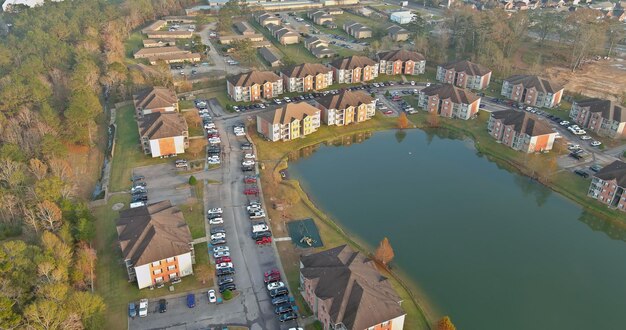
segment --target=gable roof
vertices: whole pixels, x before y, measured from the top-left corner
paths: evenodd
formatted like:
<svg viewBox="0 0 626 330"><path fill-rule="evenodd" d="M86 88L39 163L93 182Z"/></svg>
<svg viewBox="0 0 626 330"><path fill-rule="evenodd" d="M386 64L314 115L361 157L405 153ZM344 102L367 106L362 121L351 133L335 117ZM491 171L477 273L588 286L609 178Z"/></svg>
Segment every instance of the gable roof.
<svg viewBox="0 0 626 330"><path fill-rule="evenodd" d="M143 118L139 124L140 136L143 137L147 137L151 140L172 137L181 136L183 132L188 131L188 126L182 115L176 112L155 112L143 116Z"/></svg>
<svg viewBox="0 0 626 330"><path fill-rule="evenodd" d="M281 69L281 72L288 77L293 78L302 78L308 76L314 76L321 73L325 74L332 71L331 69L319 63L306 63L297 65Z"/></svg>
<svg viewBox="0 0 626 330"><path fill-rule="evenodd" d="M165 87L153 87L140 93L134 97L135 108L149 109L153 109L166 107L170 107L176 104L178 101L176 94L171 90Z"/></svg>
<svg viewBox="0 0 626 330"><path fill-rule="evenodd" d="M464 72L469 75L476 76L483 76L493 71L481 65L465 60L457 61L451 62L441 65L444 68L448 70L453 68L455 72Z"/></svg>
<svg viewBox="0 0 626 330"><path fill-rule="evenodd" d="M142 48L136 52L135 51L134 57L142 56L146 57L151 56L165 55L176 54L187 54L191 51L183 50L176 46L166 46L164 47L158 47Z"/></svg>
<svg viewBox="0 0 626 330"><path fill-rule="evenodd" d="M298 33L291 30L283 27L274 32L275 33L277 38L287 37L291 37L295 36L298 37L299 35Z"/></svg>
<svg viewBox="0 0 626 330"><path fill-rule="evenodd" d="M604 167L594 175L599 178L606 181L610 181L615 179L620 187L626 187L626 163L619 161L614 161L614 162Z"/></svg>
<svg viewBox="0 0 626 330"><path fill-rule="evenodd" d="M499 111L491 113L493 118L501 120L505 126L513 125L516 132L526 134L530 136L536 136L555 133L547 124L539 120L538 117L526 112L513 110L509 110Z"/></svg>
<svg viewBox="0 0 626 330"><path fill-rule="evenodd" d="M404 50L405 49L396 50L392 51L378 53L377 55L380 60L395 61L399 60L403 62L409 60L416 62L425 60L425 57L421 54L416 52Z"/></svg>
<svg viewBox="0 0 626 330"><path fill-rule="evenodd" d="M234 23L234 25L238 31L243 34L249 32L255 33L256 31L248 22L242 21Z"/></svg>
<svg viewBox="0 0 626 330"><path fill-rule="evenodd" d="M338 59L330 63L332 66L338 69L344 70L349 69L353 69L359 67L372 66L376 64L373 60L367 57L363 56L354 55L349 57Z"/></svg>
<svg viewBox="0 0 626 330"><path fill-rule="evenodd" d="M434 95L438 95L439 99L450 99L454 103L466 104L470 104L481 98L476 95L466 90L457 87L450 84L441 84L439 85L432 85L421 90L420 92L430 96Z"/></svg>
<svg viewBox="0 0 626 330"><path fill-rule="evenodd" d="M146 206L120 211L116 224L116 228L118 235L118 240L125 260L130 260L135 267L183 254L191 251L190 245L192 241L191 233L182 213L178 207L172 206L170 201L166 200Z"/></svg>
<svg viewBox="0 0 626 330"><path fill-rule="evenodd" d="M247 87L251 86L255 84L263 84L267 82L275 82L281 79L280 77L274 73L270 71L249 71L251 72L244 73L226 78L232 85L237 86Z"/></svg>
<svg viewBox="0 0 626 330"><path fill-rule="evenodd" d="M338 247L299 258L302 264L301 275L307 279L317 280L314 290L314 294L330 306L328 311L331 324L343 323L347 329L366 329L370 327L406 314L400 306L401 300L390 284L388 280L379 273L372 261L359 252L355 252L345 244Z"/></svg>
<svg viewBox="0 0 626 330"><path fill-rule="evenodd" d="M547 79L534 75L514 75L504 80L514 85L522 84L526 89L532 88L534 87L537 91L545 93L555 93L563 89L563 87Z"/></svg>
<svg viewBox="0 0 626 330"><path fill-rule="evenodd" d="M264 59L270 64L281 60L280 59L274 52L272 52L269 48L265 47L260 47L259 50L259 52L263 58Z"/></svg>
<svg viewBox="0 0 626 330"><path fill-rule="evenodd" d="M575 102L577 106L585 108L589 108L589 112L601 113L602 118L613 120L619 122L626 122L626 108L618 105L609 100L607 100L596 98L592 98L579 101Z"/></svg>
<svg viewBox="0 0 626 330"><path fill-rule="evenodd" d="M301 120L309 116L312 116L319 112L320 110L316 108L305 102L300 102L296 103L290 103L282 107L277 108L273 110L262 112L257 115L273 124L285 124L290 123L295 120Z"/></svg>
<svg viewBox="0 0 626 330"><path fill-rule="evenodd" d="M396 35L400 33L404 34L408 34L409 32L405 29L397 25L391 25L393 26L389 26L386 30L393 35Z"/></svg>
<svg viewBox="0 0 626 330"><path fill-rule="evenodd" d="M331 94L318 99L317 102L321 105L328 109L337 109L341 110L351 106L356 107L362 104L371 104L374 100L371 96L363 92L359 91L354 92L349 90L344 90L339 93L335 95Z"/></svg>

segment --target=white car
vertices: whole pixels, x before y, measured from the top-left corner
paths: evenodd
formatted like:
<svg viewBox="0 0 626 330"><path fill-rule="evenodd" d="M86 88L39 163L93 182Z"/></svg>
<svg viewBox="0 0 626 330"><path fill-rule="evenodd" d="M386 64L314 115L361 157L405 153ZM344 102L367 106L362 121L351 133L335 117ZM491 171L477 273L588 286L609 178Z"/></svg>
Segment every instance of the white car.
<svg viewBox="0 0 626 330"><path fill-rule="evenodd" d="M258 205L251 205L246 207L246 210L250 212L252 212L262 210L262 208L260 204L256 204Z"/></svg>
<svg viewBox="0 0 626 330"><path fill-rule="evenodd" d="M559 122L560 125L563 126L569 125L569 121L563 121Z"/></svg>
<svg viewBox="0 0 626 330"><path fill-rule="evenodd" d="M410 84L413 86L416 84L415 81L411 81Z"/></svg>
<svg viewBox="0 0 626 330"><path fill-rule="evenodd" d="M214 252L213 256L215 257L213 258L225 257L229 257L230 255L229 251L220 251L218 252Z"/></svg>
<svg viewBox="0 0 626 330"><path fill-rule="evenodd" d="M239 106L233 106L232 109L237 112L239 112L240 111L238 107Z"/></svg>
<svg viewBox="0 0 626 330"><path fill-rule="evenodd" d="M233 268L233 263L231 262L223 262L225 263L216 264L215 268L217 269L215 270L220 269L229 268Z"/></svg>
<svg viewBox="0 0 626 330"><path fill-rule="evenodd" d="M292 100L288 97L285 97L283 98L285 102L290 103L291 101Z"/></svg>
<svg viewBox="0 0 626 330"><path fill-rule="evenodd" d="M242 162L242 166L251 166L255 165L255 161L253 160L245 160Z"/></svg>
<svg viewBox="0 0 626 330"><path fill-rule="evenodd" d="M140 300L139 309L139 317L145 317L147 316L148 308L148 299L142 299Z"/></svg>
<svg viewBox="0 0 626 330"><path fill-rule="evenodd" d="M214 253L221 252L229 251L229 247L227 246L216 246L218 247L214 247L213 250Z"/></svg>
<svg viewBox="0 0 626 330"><path fill-rule="evenodd" d="M219 217L221 218L217 218L211 219L209 220L209 224L213 225L216 224L222 224L224 223L223 218Z"/></svg>
<svg viewBox="0 0 626 330"><path fill-rule="evenodd" d="M269 283L267 286L267 290L271 290L281 288L285 286L283 282L272 282L274 283Z"/></svg>
<svg viewBox="0 0 626 330"><path fill-rule="evenodd" d="M583 140L590 140L591 138L591 137L587 135L584 135L579 137Z"/></svg>
<svg viewBox="0 0 626 330"><path fill-rule="evenodd" d="M208 141L211 144L217 144L221 143L221 139L218 137L211 137L213 138L209 138Z"/></svg>
<svg viewBox="0 0 626 330"><path fill-rule="evenodd" d="M216 293L215 290L210 290L207 292L208 298L210 303L216 303L217 301Z"/></svg>
<svg viewBox="0 0 626 330"><path fill-rule="evenodd" d="M280 99L276 99L274 100L275 104L279 105L283 103L282 102Z"/></svg>
<svg viewBox="0 0 626 330"><path fill-rule="evenodd" d="M601 145L602 143L599 141L594 140L594 141L591 142L590 145L596 147Z"/></svg>
<svg viewBox="0 0 626 330"><path fill-rule="evenodd" d="M430 87L431 85L431 84L429 81L427 84L426 82L426 87Z"/></svg>
<svg viewBox="0 0 626 330"><path fill-rule="evenodd" d="M211 240L215 240L222 239L226 238L226 234L224 233L217 233L215 234L214 234L210 236Z"/></svg>
<svg viewBox="0 0 626 330"><path fill-rule="evenodd" d="M216 127L214 123L208 123L204 125L204 127L206 130L213 129Z"/></svg>
<svg viewBox="0 0 626 330"><path fill-rule="evenodd" d="M586 131L581 129L577 129L579 130L575 130L573 133L576 135L585 135L586 133Z"/></svg>
<svg viewBox="0 0 626 330"><path fill-rule="evenodd" d="M222 214L223 212L222 208L218 207L217 208L213 208L208 210L207 212L209 215L214 214Z"/></svg>
<svg viewBox="0 0 626 330"><path fill-rule="evenodd" d="M255 155L250 153L246 153L244 156L245 159L255 159Z"/></svg>

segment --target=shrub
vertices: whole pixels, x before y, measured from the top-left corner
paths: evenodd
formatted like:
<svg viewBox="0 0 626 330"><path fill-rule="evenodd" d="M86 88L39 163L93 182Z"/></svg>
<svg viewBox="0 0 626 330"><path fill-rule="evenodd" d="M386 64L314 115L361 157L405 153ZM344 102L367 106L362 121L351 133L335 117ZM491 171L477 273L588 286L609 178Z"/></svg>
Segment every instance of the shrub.
<svg viewBox="0 0 626 330"><path fill-rule="evenodd" d="M229 300L233 298L233 293L229 290L227 290L222 293L222 296L224 300Z"/></svg>
<svg viewBox="0 0 626 330"><path fill-rule="evenodd" d="M195 176L191 175L193 176L190 176L189 181L188 180L189 185L195 186L197 183L197 178L196 180Z"/></svg>

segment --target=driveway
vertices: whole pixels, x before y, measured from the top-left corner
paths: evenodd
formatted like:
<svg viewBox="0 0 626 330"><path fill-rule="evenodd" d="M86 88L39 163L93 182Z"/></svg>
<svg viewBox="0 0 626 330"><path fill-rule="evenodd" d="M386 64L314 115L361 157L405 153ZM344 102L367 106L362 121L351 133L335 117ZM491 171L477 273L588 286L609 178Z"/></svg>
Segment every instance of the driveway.
<svg viewBox="0 0 626 330"><path fill-rule="evenodd" d="M204 71L220 71L224 72L228 75L233 74L237 74L249 71L249 68L238 65L229 65L226 61L227 57L222 56L216 49L217 45L217 39L213 39L209 38L209 33L215 30L216 23L212 23L205 26L197 33L201 38L202 43L210 47L208 54L211 60L208 66L205 66Z"/></svg>
<svg viewBox="0 0 626 330"><path fill-rule="evenodd" d="M165 200L170 200L173 205L185 204L191 196L191 189L187 186L188 180L188 176L184 175L178 175L177 170L174 165L174 159L173 161L163 164L145 166L136 168L132 171L134 175L143 175L147 184L148 192L148 203L154 203Z"/></svg>

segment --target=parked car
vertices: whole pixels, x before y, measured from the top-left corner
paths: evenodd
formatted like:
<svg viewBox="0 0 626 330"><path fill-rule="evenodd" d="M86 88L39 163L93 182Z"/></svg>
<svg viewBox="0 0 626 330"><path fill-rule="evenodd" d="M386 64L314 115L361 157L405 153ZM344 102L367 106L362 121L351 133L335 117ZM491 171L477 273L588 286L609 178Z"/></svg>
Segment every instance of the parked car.
<svg viewBox="0 0 626 330"><path fill-rule="evenodd" d="M219 292L222 293L227 290L233 291L236 290L236 285L233 283L229 283L219 286Z"/></svg>
<svg viewBox="0 0 626 330"><path fill-rule="evenodd" d="M259 193L259 192L258 188L248 188L244 190L244 194L247 195L255 195Z"/></svg>
<svg viewBox="0 0 626 330"><path fill-rule="evenodd" d="M217 301L216 293L215 290L212 289L208 291L207 294L209 302L210 303L216 303Z"/></svg>
<svg viewBox="0 0 626 330"><path fill-rule="evenodd" d="M595 165L590 166L590 170L594 171L592 172L597 172L601 170L602 168L602 166L598 164L593 164Z"/></svg>
<svg viewBox="0 0 626 330"><path fill-rule="evenodd" d="M285 286L286 285L282 282L272 282L267 285L267 290L271 290L281 288Z"/></svg>
<svg viewBox="0 0 626 330"><path fill-rule="evenodd" d="M287 288L286 287L282 287L276 289L270 290L270 295L272 298L284 295L287 295L289 292Z"/></svg>
<svg viewBox="0 0 626 330"><path fill-rule="evenodd" d="M216 271L216 275L219 276L231 275L235 273L235 272L234 268L224 268L222 269L217 269Z"/></svg>
<svg viewBox="0 0 626 330"><path fill-rule="evenodd" d="M297 314L293 312L290 312L280 315L279 320L280 322L284 322L292 320L297 319Z"/></svg>
<svg viewBox="0 0 626 330"><path fill-rule="evenodd" d="M130 302L132 303L129 303L128 312L129 317L133 318L137 315L136 304L134 302Z"/></svg>
<svg viewBox="0 0 626 330"><path fill-rule="evenodd" d="M213 257L214 255L214 258L226 257L230 256L230 255L229 251L220 251L218 252L214 252Z"/></svg>
<svg viewBox="0 0 626 330"><path fill-rule="evenodd" d="M187 300L186 298L187 303L187 307L190 308L194 308L195 306L195 294L191 293L187 295Z"/></svg>
<svg viewBox="0 0 626 330"><path fill-rule="evenodd" d="M207 212L209 215L214 214L221 214L223 213L223 209L218 207L219 208L213 208L207 211Z"/></svg>
<svg viewBox="0 0 626 330"><path fill-rule="evenodd" d="M588 178L589 177L589 173L586 172L582 170L577 170L579 169L575 170L574 169L574 173L584 178Z"/></svg>
<svg viewBox="0 0 626 330"><path fill-rule="evenodd" d="M219 217L216 218L210 219L209 220L209 224L214 225L218 224L222 224L224 223L223 218Z"/></svg>
<svg viewBox="0 0 626 330"><path fill-rule="evenodd" d="M279 296L271 300L272 305L277 306L281 304L283 304L290 301L290 297L286 295L282 295L284 296Z"/></svg>
<svg viewBox="0 0 626 330"><path fill-rule="evenodd" d="M294 311L293 310L293 306L290 304L292 303L284 303L275 307L275 314L282 314L286 313Z"/></svg>
<svg viewBox="0 0 626 330"><path fill-rule="evenodd" d="M254 240L257 245L263 245L270 244L272 242L272 238L270 237L263 237L259 239Z"/></svg>
<svg viewBox="0 0 626 330"><path fill-rule="evenodd" d="M148 306L148 299L142 299L140 300L139 309L139 317L145 317L147 316Z"/></svg>
<svg viewBox="0 0 626 330"><path fill-rule="evenodd" d="M225 233L215 233L210 236L211 240L214 240L223 239L227 236L226 235Z"/></svg>
<svg viewBox="0 0 626 330"><path fill-rule="evenodd" d="M595 141L595 140L591 142L590 145L594 147L597 147L601 145L602 143L599 141Z"/></svg>
<svg viewBox="0 0 626 330"><path fill-rule="evenodd" d="M160 299L159 302L159 313L165 313L167 310L167 301L164 299Z"/></svg>
<svg viewBox="0 0 626 330"><path fill-rule="evenodd" d="M583 158L584 157L577 153L573 153L573 152L569 154L569 156L577 160L582 160Z"/></svg>
<svg viewBox="0 0 626 330"><path fill-rule="evenodd" d="M223 276L225 277L221 277L218 281L218 286L220 286L228 283L232 283L234 282L234 278L231 276Z"/></svg>
<svg viewBox="0 0 626 330"><path fill-rule="evenodd" d="M220 247L214 247L213 250L214 253L218 252L222 252L229 251L229 247L227 246L222 246Z"/></svg>

